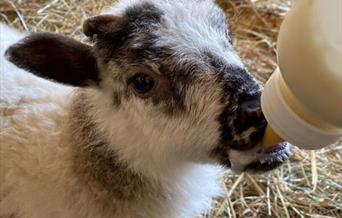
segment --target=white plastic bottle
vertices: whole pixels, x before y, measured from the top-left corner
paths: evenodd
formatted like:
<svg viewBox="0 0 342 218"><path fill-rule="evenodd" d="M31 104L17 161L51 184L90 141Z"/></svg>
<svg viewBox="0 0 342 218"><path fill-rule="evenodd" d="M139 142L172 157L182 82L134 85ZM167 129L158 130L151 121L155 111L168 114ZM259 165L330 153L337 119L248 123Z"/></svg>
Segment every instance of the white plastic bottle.
<svg viewBox="0 0 342 218"><path fill-rule="evenodd" d="M279 66L266 84L261 100L262 110L269 124L266 130L263 144L265 148L283 139L303 149L318 149L335 142L342 136L342 0L297 0L295 6L287 15L281 27L278 39L278 62Z"/></svg>

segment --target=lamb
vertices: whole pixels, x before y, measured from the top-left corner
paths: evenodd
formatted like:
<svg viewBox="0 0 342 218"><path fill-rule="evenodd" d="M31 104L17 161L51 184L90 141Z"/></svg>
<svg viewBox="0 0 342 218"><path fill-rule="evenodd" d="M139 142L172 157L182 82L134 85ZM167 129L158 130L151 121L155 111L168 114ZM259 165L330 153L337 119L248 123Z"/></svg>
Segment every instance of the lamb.
<svg viewBox="0 0 342 218"><path fill-rule="evenodd" d="M39 33L24 35L1 24L1 80L0 117L1 121L0 140L0 217L39 218L53 217L73 218L142 217L155 218L196 217L209 211L212 198L221 195L220 180L225 166L237 172L246 171L258 172L273 169L288 159L290 144L281 143L269 152L259 147L266 123L260 108L261 85L248 73L232 46L224 14L211 0L121 0L103 14L90 18L84 22L84 32L93 43L88 45L67 37L50 33ZM18 43L8 46L21 39Z"/></svg>

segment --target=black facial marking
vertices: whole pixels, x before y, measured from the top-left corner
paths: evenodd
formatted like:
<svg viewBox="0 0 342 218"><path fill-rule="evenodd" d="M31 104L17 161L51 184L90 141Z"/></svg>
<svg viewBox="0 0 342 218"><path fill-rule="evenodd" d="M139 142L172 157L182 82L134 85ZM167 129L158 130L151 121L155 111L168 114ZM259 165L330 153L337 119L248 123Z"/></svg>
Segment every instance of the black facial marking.
<svg viewBox="0 0 342 218"><path fill-rule="evenodd" d="M222 95L221 102L224 106L222 112L217 118L220 124L220 130L221 134L220 145L212 151L224 161L226 155L224 151L230 148L240 150L247 150L252 148L260 142L264 133L266 122L261 112L260 105L260 94L258 85L251 76L245 69L238 66L233 66L226 63L220 58L209 52L206 52L207 59L207 63L217 72L217 76L222 88ZM250 128L254 128L254 131L248 136L243 137L242 133Z"/></svg>
<svg viewBox="0 0 342 218"><path fill-rule="evenodd" d="M162 12L156 7L151 3L145 2L145 3L138 5L136 5L127 9L124 16L131 25L129 26L133 27L133 29L137 28L141 29L142 28L149 28L150 25L159 23L161 18Z"/></svg>
<svg viewBox="0 0 342 218"><path fill-rule="evenodd" d="M161 106L164 113L168 115L175 115L181 113L179 112L184 112L185 107L184 104L184 97L185 93L178 87L184 85L191 80L183 79L184 74L179 71L173 73L169 66L173 64L169 62L167 63L161 63L160 68L159 66L159 71L162 72L166 82L165 83L162 91L153 96L152 95L152 100L153 104L157 106Z"/></svg>
<svg viewBox="0 0 342 218"><path fill-rule="evenodd" d="M154 47L154 42L156 37L153 33L153 31L161 21L162 12L152 4L147 2L133 6L127 9L121 18L120 23L116 28L111 31L101 35L98 35L95 41L97 50L106 63L111 60L117 60L126 59L127 61L140 62L147 58L151 58L151 54L155 54L158 53L157 48ZM159 53L162 53L160 49Z"/></svg>

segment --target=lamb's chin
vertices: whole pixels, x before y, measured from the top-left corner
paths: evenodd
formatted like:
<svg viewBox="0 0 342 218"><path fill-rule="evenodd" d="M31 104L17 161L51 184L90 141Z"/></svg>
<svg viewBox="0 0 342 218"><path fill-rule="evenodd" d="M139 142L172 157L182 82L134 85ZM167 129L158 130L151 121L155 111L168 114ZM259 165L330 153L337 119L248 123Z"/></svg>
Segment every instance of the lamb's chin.
<svg viewBox="0 0 342 218"><path fill-rule="evenodd" d="M260 159L249 164L245 167L245 171L253 173L261 173L269 171L276 168L288 160L291 155L291 145L287 142L282 142L264 151L264 152Z"/></svg>

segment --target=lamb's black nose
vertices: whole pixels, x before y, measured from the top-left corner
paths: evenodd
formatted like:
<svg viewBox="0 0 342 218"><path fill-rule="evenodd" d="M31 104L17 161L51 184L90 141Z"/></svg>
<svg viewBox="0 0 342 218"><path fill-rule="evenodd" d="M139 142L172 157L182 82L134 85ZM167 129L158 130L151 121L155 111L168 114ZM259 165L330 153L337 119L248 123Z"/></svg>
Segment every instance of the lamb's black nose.
<svg viewBox="0 0 342 218"><path fill-rule="evenodd" d="M260 94L255 94L257 95L244 95L244 96L240 98L240 102L238 110L238 115L235 122L236 126L236 127L239 131L243 131L249 129L250 127L254 127L258 130L263 128L266 124L266 121L264 117L261 109L260 98Z"/></svg>

